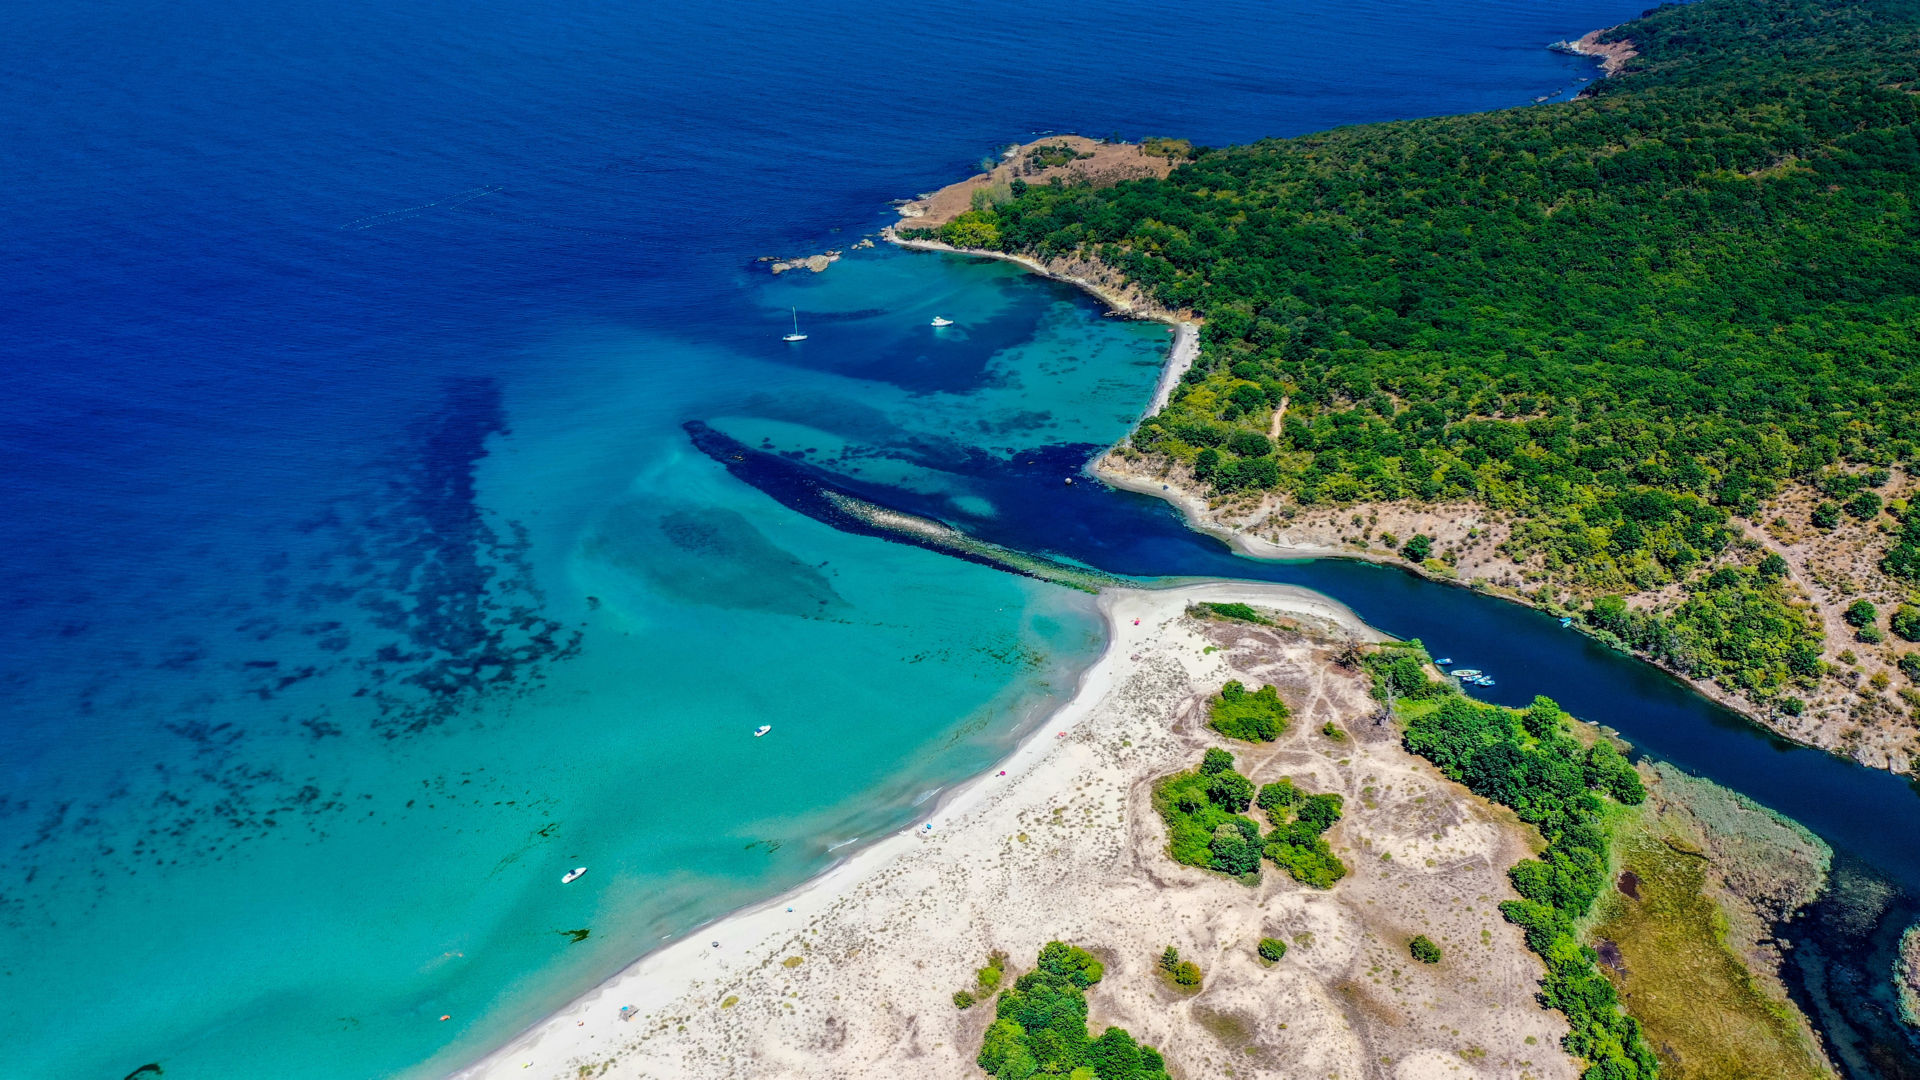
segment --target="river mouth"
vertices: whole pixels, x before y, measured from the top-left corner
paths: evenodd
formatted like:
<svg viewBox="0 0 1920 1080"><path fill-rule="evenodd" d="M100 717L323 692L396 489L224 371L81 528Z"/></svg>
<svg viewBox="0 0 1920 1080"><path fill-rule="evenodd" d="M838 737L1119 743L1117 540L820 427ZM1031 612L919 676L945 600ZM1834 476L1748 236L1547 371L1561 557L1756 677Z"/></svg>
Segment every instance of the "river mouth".
<svg viewBox="0 0 1920 1080"><path fill-rule="evenodd" d="M941 471L972 500L999 508L991 517L954 512L967 503L868 481L816 465L752 467L742 458L734 475L784 503L792 486L845 497L974 537L1000 551L1025 552L1054 566L1087 567L1117 583L1141 584L1181 577L1222 577L1305 585L1345 603L1370 624L1398 637L1418 637L1439 652L1498 674L1494 688L1473 687L1476 696L1518 707L1537 694L1554 697L1574 715L1617 731L1641 753L1669 761L1793 817L1827 841L1837 852L1832 883L1820 898L1774 930L1788 992L1822 1035L1837 1066L1854 1080L1920 1080L1920 1042L1900 1018L1890 974L1901 933L1920 918L1920 854L1890 822L1920 823L1920 795L1902 778L1794 744L1703 697L1670 675L1560 627L1550 616L1465 588L1437 583L1398 568L1353 560L1265 561L1236 554L1212 537L1194 531L1162 500L1107 487L1090 476L1089 464L1104 448L1081 444L1044 446L1003 454L916 462ZM849 528L897 542L944 550L910 533L853 521ZM739 444L689 425L703 452L739 454ZM1616 886L1630 896L1639 884L1627 873ZM787 463L776 449L758 451L768 463Z"/></svg>

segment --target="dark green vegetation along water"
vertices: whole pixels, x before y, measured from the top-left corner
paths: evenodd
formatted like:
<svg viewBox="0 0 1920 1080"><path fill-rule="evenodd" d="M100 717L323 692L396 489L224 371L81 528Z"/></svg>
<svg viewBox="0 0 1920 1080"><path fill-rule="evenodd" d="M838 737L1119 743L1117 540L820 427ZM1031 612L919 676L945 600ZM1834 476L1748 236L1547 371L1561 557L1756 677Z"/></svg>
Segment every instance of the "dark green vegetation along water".
<svg viewBox="0 0 1920 1080"><path fill-rule="evenodd" d="M1189 465L1216 492L1283 490L1309 506L1400 499L1474 499L1516 515L1509 549L1543 569L1552 585L1592 598L1684 585L1685 598L1657 616L1601 603L1589 620L1662 661L1798 713L1821 684L1821 629L1759 552L1728 559L1735 513L1751 517L1791 483L1816 483L1840 515L1886 524L1888 466L1913 463L1920 437L1920 46L1920 6L1908 0L1816 4L1787 0L1706 0L1662 7L1605 34L1640 54L1586 99L1539 108L1361 126L1204 153L1168 177L1090 191L1045 183L1007 189L1005 201L943 226L942 235L1039 255L1096 254L1171 306L1206 315L1205 349L1169 408L1133 436L1138 449ZM1885 568L1910 584L1920 579L1920 515L1912 515ZM1270 418L1287 401L1283 428L1269 439Z"/></svg>
<svg viewBox="0 0 1920 1080"><path fill-rule="evenodd" d="M1544 613L1392 567L1350 560L1265 561L1237 555L1217 539L1190 530L1166 502L1082 480L1069 486L1097 448L1081 445L1038 448L1004 459L945 464L944 494L928 495L868 483L763 453L734 466L735 475L781 498L780 484L810 470L809 484L844 490L872 502L962 526L987 541L1135 578L1212 577L1289 583L1314 589L1345 602L1366 622L1397 637L1421 639L1435 656L1490 672L1497 685L1473 690L1484 700L1521 708L1539 694L1552 697L1574 716L1618 730L1636 749L1739 792L1809 826L1836 850L1835 888L1782 935L1793 942L1788 972L1804 1007L1840 1050L1853 1049L1849 1076L1920 1077L1920 1058L1896 1016L1888 970L1899 933L1920 914L1920 796L1906 779L1784 741L1657 669L1566 628ZM952 512L953 489L999 508L992 518L965 518Z"/></svg>

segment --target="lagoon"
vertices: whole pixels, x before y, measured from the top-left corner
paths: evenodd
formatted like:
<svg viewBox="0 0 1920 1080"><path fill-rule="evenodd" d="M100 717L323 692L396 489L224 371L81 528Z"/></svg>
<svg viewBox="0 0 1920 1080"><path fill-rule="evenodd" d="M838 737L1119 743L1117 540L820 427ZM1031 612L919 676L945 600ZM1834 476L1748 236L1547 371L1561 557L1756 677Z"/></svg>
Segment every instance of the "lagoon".
<svg viewBox="0 0 1920 1080"><path fill-rule="evenodd" d="M1639 11L1616 3L1219 4L1193 19L1114 0L1048 13L1027 5L601 6L558 12L490 3L259 8L202 0L165 11L32 0L0 49L21 90L9 103L4 304L13 399L1 420L0 535L10 556L0 654L11 712L0 730L0 1034L20 1075L123 1075L153 1062L172 1075L321 1077L443 1074L668 937L799 881L1001 755L1101 648L1098 621L1082 595L813 523L738 482L686 440L690 419L813 466L884 503L953 521L987 538L1133 576L1234 576L1301 581L1497 673L1502 700L1546 691L1658 753L1801 817L1874 874L1912 892L1915 870L1872 826L1913 822L1912 796L1892 778L1772 744L1661 678L1518 609L1373 566L1251 563L1186 530L1159 502L1062 481L1139 415L1165 353L1165 328L1113 320L1080 295L1002 264L866 249L819 274L767 276L752 259L844 248L888 219L883 204L941 183L999 144L1049 129L1239 141L1368 120L1512 106L1576 89L1592 65L1541 46ZM788 307L799 307L808 341L781 343Z"/></svg>

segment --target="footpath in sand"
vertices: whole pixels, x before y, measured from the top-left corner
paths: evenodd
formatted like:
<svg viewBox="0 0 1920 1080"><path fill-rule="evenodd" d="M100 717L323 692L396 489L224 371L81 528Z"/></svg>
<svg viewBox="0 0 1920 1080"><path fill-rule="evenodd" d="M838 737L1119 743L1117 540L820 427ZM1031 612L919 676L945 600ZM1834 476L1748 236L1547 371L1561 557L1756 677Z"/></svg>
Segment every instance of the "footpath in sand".
<svg viewBox="0 0 1920 1080"><path fill-rule="evenodd" d="M1215 583L1162 591L1111 590L1102 596L1113 645L1084 678L1077 695L999 769L957 791L930 816L780 899L712 925L644 959L461 1075L465 1077L779 1078L982 1077L973 1060L994 1010L990 999L963 1012L952 1002L993 950L1005 950L1017 975L1049 939L1093 949L1106 963L1106 978L1088 994L1094 1032L1116 1023L1164 1052L1177 1077L1572 1078L1577 1069L1558 1047L1565 1023L1534 1001L1541 967L1495 906L1510 895L1504 869L1528 854L1526 830L1403 751L1359 672L1337 662L1349 642L1377 637L1335 601L1292 587ZM1188 767L1221 739L1203 727L1206 698L1230 678L1276 685L1295 713L1287 732L1271 745L1232 744L1238 768L1259 784L1289 775L1307 791L1342 793L1347 815L1327 836L1352 872L1329 891L1310 890L1268 866L1258 887L1171 862L1149 792L1154 778ZM1296 624L1278 629L1185 616L1197 600L1247 602ZM1160 977L1155 961L1169 944L1205 970L1202 990L1183 994ZM1446 950L1438 966L1410 962L1406 941L1424 932ZM1254 952L1263 935L1287 940L1290 951L1270 968Z"/></svg>

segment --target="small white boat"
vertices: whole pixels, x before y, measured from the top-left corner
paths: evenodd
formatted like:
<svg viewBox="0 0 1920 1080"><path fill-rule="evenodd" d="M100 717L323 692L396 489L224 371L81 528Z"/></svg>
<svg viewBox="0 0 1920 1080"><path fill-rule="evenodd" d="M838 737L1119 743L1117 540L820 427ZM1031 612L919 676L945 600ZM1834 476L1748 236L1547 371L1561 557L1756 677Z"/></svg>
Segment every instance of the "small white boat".
<svg viewBox="0 0 1920 1080"><path fill-rule="evenodd" d="M573 869L564 875L561 880L561 884L569 884L583 876L587 871L588 867L582 866Z"/></svg>
<svg viewBox="0 0 1920 1080"><path fill-rule="evenodd" d="M1479 676L1482 672L1478 669L1462 668L1450 672L1451 676L1462 678L1471 678Z"/></svg>
<svg viewBox="0 0 1920 1080"><path fill-rule="evenodd" d="M755 738L762 737L771 731L771 725L762 725L753 732Z"/></svg>
<svg viewBox="0 0 1920 1080"><path fill-rule="evenodd" d="M782 340L786 342L797 342L807 340L807 335L800 332L797 323L797 309L791 309L793 316L793 332L784 336Z"/></svg>
<svg viewBox="0 0 1920 1080"><path fill-rule="evenodd" d="M939 316L935 316L931 322L931 326L938 328L953 325L955 321Z"/></svg>
<svg viewBox="0 0 1920 1080"><path fill-rule="evenodd" d="M1433 661L1435 665L1443 668L1448 665L1454 662L1452 658L1443 658Z"/></svg>

